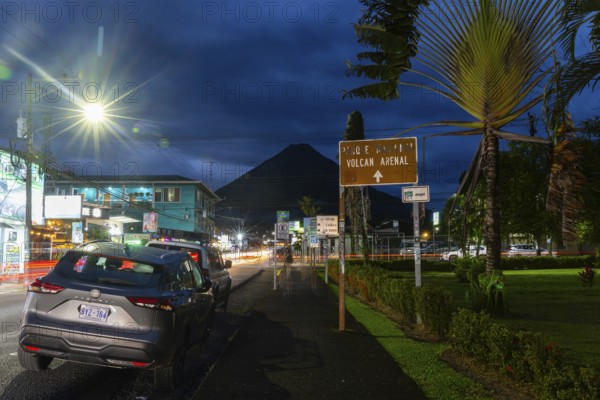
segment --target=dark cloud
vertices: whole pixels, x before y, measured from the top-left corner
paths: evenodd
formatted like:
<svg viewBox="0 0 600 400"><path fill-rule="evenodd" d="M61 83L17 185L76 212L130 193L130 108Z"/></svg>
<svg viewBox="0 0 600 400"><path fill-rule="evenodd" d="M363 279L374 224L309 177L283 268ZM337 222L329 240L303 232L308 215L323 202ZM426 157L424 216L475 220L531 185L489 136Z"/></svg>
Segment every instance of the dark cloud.
<svg viewBox="0 0 600 400"><path fill-rule="evenodd" d="M204 180L214 190L236 178L293 143L309 143L328 158L336 160L338 143L343 137L347 115L355 109L363 113L367 138L385 138L420 124L448 119L469 119L467 115L440 95L414 88L403 88L400 100L390 101L342 99L342 91L368 82L346 76L344 62L365 49L358 45L352 26L360 16L359 1L334 0L325 2L301 1L239 1L112 2L5 2L4 13L0 15L4 48L0 48L0 63L10 66L12 77L3 81L3 106L0 110L0 134L5 145L15 134L15 120L27 107L21 92L29 70L41 79L38 72L6 49L11 47L58 79L63 76L102 83L106 96L112 100L116 124L112 133L102 135L97 142L68 127L71 122L63 104L50 103L44 98L34 105L34 123L38 130L37 147L42 143L42 112L51 111L57 124L52 127L52 156L59 160L82 160L102 166L102 171L134 165L139 174L179 174ZM425 150L426 179L436 199L446 198L456 187L458 176L470 161L479 139L473 138L429 138ZM576 119L598 112L598 101L587 97L576 100ZM7 95L7 84L18 85L18 94ZM439 131L426 129L414 132L420 137ZM99 27L103 30L101 55L98 51ZM386 190L398 195L400 187ZM53 6L63 12L58 18Z"/></svg>

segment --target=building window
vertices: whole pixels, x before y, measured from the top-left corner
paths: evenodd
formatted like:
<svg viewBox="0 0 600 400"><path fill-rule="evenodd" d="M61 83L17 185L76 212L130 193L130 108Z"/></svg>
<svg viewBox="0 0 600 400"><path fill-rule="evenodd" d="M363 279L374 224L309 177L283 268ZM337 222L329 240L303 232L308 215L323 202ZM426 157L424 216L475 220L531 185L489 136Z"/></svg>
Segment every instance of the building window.
<svg viewBox="0 0 600 400"><path fill-rule="evenodd" d="M164 188L163 191L164 202L179 202L180 200L180 188Z"/></svg>
<svg viewBox="0 0 600 400"><path fill-rule="evenodd" d="M162 202L162 190L164 190L160 188L156 188L154 191L154 202Z"/></svg>

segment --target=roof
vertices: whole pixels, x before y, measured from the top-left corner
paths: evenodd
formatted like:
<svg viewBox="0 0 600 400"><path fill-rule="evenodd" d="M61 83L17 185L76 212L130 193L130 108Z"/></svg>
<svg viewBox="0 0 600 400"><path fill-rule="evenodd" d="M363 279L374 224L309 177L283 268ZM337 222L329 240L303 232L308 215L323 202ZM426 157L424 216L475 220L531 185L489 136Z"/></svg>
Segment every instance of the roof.
<svg viewBox="0 0 600 400"><path fill-rule="evenodd" d="M204 182L177 175L137 175L133 176L111 175L99 175L91 176L71 176L64 179L54 179L51 181L55 184L67 185L82 184L101 186L99 185L118 185L155 184L184 184L195 185L216 199L220 200L219 196L214 193Z"/></svg>

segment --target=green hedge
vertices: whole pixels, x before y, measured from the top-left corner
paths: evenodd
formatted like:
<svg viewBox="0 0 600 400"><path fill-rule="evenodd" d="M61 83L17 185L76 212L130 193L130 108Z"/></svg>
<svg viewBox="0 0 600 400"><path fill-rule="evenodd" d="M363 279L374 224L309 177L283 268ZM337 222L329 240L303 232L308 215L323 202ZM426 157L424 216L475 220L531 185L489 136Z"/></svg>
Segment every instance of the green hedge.
<svg viewBox="0 0 600 400"><path fill-rule="evenodd" d="M421 317L424 328L443 337L448 329L451 316L451 293L445 288L427 286L416 288L412 280L391 278L390 274L398 269L390 268L390 264L377 262L366 265L361 261L352 260L346 263L345 279L347 293L354 295L367 302L372 302L392 308L400 314L403 319L409 322L416 322L417 314ZM335 261L329 264L329 274L334 280L339 280L339 263Z"/></svg>
<svg viewBox="0 0 600 400"><path fill-rule="evenodd" d="M461 308L454 315L450 324L448 338L452 348L466 356L495 369L511 378L534 386L540 399L600 399L600 379L591 367L577 368L564 364L564 355L555 343L543 343L540 334L531 332L514 332L504 325L494 322L489 314L484 312L478 313Z"/></svg>

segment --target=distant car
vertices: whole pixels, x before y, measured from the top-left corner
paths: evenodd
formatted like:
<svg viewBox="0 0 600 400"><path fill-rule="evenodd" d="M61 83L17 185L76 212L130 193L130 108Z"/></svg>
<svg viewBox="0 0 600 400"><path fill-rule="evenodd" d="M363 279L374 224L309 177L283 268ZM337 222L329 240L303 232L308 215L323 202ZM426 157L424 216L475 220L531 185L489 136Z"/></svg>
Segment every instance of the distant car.
<svg viewBox="0 0 600 400"><path fill-rule="evenodd" d="M534 256L538 255L538 249L532 244L511 244L504 250L504 254L509 257L520 256ZM539 248L539 255L547 255L549 254L548 250L544 248Z"/></svg>
<svg viewBox="0 0 600 400"><path fill-rule="evenodd" d="M472 257L480 256L478 257L486 256L487 252L486 251L486 246L469 245L468 248L467 253ZM441 260L446 261L452 261L458 258L464 257L462 249L458 248L458 249L442 253Z"/></svg>
<svg viewBox="0 0 600 400"><path fill-rule="evenodd" d="M69 250L48 274L34 281L29 287L20 324L18 358L21 366L28 370L45 370L54 358L109 367L153 370L155 387L160 390L170 390L178 384L183 374L184 356L188 348L206 339L214 312L215 305L211 285L204 278L197 264L187 253L108 242L93 242Z"/></svg>
<svg viewBox="0 0 600 400"><path fill-rule="evenodd" d="M228 270L232 265L232 261L228 260L224 261L221 253L219 249L215 247L202 245L194 242L180 241L151 241L146 244L147 247L159 248L186 252L196 261L201 268L204 276L212 281L213 289L217 305L221 310L226 311L230 294L232 279Z"/></svg>

